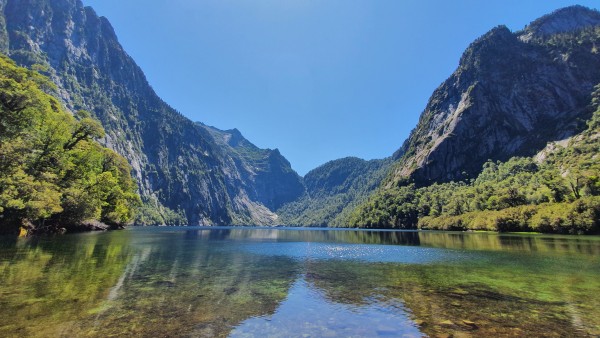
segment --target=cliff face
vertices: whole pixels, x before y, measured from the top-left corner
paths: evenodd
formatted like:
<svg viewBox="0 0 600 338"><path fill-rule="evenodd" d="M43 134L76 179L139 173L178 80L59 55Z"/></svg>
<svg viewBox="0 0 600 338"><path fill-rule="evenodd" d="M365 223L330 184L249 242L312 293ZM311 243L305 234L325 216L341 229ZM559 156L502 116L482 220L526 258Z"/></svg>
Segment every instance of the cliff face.
<svg viewBox="0 0 600 338"><path fill-rule="evenodd" d="M566 138L582 130L592 113L588 106L594 86L600 82L600 54L597 49L600 45L600 13L579 6L559 10L535 21L522 31L513 33L503 26L495 28L474 42L463 54L457 70L434 92L421 116L418 124L402 147L393 157L397 160L387 185L409 178L421 184L462 179L475 176L486 160L506 160L513 156L532 156L549 142Z"/></svg>
<svg viewBox="0 0 600 338"><path fill-rule="evenodd" d="M243 137L239 130L235 129L225 131L199 123L197 123L214 137L216 143L243 176L243 182L248 185L244 188L252 200L257 201L271 210L276 210L282 205L297 199L305 193L305 188L299 175L291 169L291 165L280 153L278 149L260 149Z"/></svg>
<svg viewBox="0 0 600 338"><path fill-rule="evenodd" d="M224 146L219 134L191 121L180 114L159 98L148 83L143 72L122 48L110 24L105 18L97 16L93 9L83 6L80 0L0 0L0 49L25 67L40 64L48 67L45 71L57 85L60 97L69 111L89 110L101 121L108 133L103 143L126 157L133 167L133 173L139 184L140 193L146 205L144 221L150 223L217 224L276 224L277 216L268 208L276 208L280 203L297 198L303 193L302 182L279 151L254 150L264 156L265 165L256 170L253 160L238 155L234 147ZM286 188L280 190L278 185L283 181Z"/></svg>

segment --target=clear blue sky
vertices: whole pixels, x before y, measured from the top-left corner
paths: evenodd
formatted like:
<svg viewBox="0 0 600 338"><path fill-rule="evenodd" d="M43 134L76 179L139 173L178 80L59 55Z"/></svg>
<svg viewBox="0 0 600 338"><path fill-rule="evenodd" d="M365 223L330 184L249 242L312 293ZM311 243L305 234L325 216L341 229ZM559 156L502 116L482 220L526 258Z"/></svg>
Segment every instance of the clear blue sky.
<svg viewBox="0 0 600 338"><path fill-rule="evenodd" d="M598 8L598 1L520 0L417 1L409 0L146 0L84 0L84 4L92 6L98 14L109 19L125 49L141 67L159 96L190 119L223 129L238 128L250 141L263 148L278 148L301 175L327 161L347 156L356 156L367 159L388 157L399 148L414 127L432 92L453 72L464 49L475 39L497 25L504 24L515 32L533 20L558 8L575 4Z"/></svg>

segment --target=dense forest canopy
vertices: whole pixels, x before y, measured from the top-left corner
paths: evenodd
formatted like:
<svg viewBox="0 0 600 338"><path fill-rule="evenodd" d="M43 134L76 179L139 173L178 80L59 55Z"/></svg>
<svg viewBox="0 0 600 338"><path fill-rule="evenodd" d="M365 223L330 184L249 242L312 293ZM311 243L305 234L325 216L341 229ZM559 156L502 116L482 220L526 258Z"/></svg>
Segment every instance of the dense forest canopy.
<svg viewBox="0 0 600 338"><path fill-rule="evenodd" d="M378 187L388 171L391 164L391 159L365 161L355 157L348 157L329 162L307 173L303 179L307 192L303 197L278 209L277 213L284 224L290 224L296 226L318 226L341 227L346 226L348 218L352 211L361 203Z"/></svg>
<svg viewBox="0 0 600 338"><path fill-rule="evenodd" d="M386 228L407 228L459 230L531 231L565 233L598 233L600 228L600 87L596 87L590 109L594 111L585 131L563 142L551 144L535 158L515 157L504 163L490 161L484 164L481 172L476 179L432 185L418 188L404 181L388 189L381 189L353 212L349 223L351 227Z"/></svg>
<svg viewBox="0 0 600 338"><path fill-rule="evenodd" d="M136 185L130 174L130 167L125 159L113 151L101 146L95 139L104 137L103 127L85 111L79 111L75 117L65 112L58 100L49 94L54 87L51 81L36 71L20 67L7 57L0 55L0 233L16 233L21 229L30 233L49 232L80 229L87 223L88 227L96 221L114 227L125 225L132 220L134 211L139 202Z"/></svg>

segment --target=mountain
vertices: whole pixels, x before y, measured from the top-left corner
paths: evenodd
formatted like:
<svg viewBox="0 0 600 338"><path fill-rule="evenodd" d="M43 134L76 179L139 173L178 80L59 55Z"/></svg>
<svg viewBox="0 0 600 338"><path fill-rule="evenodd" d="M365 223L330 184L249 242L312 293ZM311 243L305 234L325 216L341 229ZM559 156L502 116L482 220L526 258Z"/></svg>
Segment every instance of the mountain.
<svg viewBox="0 0 600 338"><path fill-rule="evenodd" d="M475 177L487 159L504 161L513 156L530 156L545 147L548 142L567 138L585 129L585 122L592 114L589 104L594 86L600 82L600 12L579 6L574 6L558 10L533 22L523 30L515 33L503 26L496 27L470 45L464 53L455 72L435 90L421 116L417 126L394 156L397 161L386 183L387 187L409 180L421 185Z"/></svg>
<svg viewBox="0 0 600 338"><path fill-rule="evenodd" d="M282 223L290 225L315 226L346 226L347 219L351 211L368 197L381 183L389 169L391 163L390 159L368 161L354 157L348 157L329 162L309 172L304 176L303 181L306 188L306 194L301 198L285 205L276 211L281 218Z"/></svg>
<svg viewBox="0 0 600 338"><path fill-rule="evenodd" d="M290 164L280 153L278 149L260 149L243 137L239 130L235 129L225 131L196 122L211 134L223 153L227 154L239 169L240 173L245 174L244 181L250 183L246 189L252 199L259 202L271 210L276 210L284 204L291 202L304 194L305 190L301 177L292 169Z"/></svg>
<svg viewBox="0 0 600 338"><path fill-rule="evenodd" d="M534 231L564 233L600 233L600 168L598 164L600 107L600 13L578 5L558 10L533 22L521 31L513 33L503 26L496 27L470 45L461 58L458 68L432 95L415 129L393 157L395 162L381 187L351 213L346 226L359 227L441 229L452 230Z"/></svg>
<svg viewBox="0 0 600 338"><path fill-rule="evenodd" d="M304 192L300 177L292 170L288 162L278 151L262 150L253 146L234 132L221 132L192 122L159 98L147 81L143 72L121 46L113 29L106 18L98 17L92 8L83 6L81 0L0 0L0 50L21 65L42 70L58 86L58 96L68 111L88 110L101 122L106 131L106 137L101 140L103 144L123 155L130 163L144 203L138 222L148 224L216 224L220 225L241 224L278 224L278 217L271 210L283 203L300 197Z"/></svg>
<svg viewBox="0 0 600 338"><path fill-rule="evenodd" d="M57 86L57 95L68 112L87 110L102 123L107 135L99 142L124 156L131 165L143 203L137 222L142 224L237 225L345 225L351 217L358 226L362 217L350 212L376 190L370 211L374 218L386 219L376 208L395 200L394 213L403 213L412 189L399 200L383 192L408 186L413 181L420 188L436 183L476 178L487 161L507 161L514 156L532 156L552 142L566 139L582 132L595 109L590 104L594 88L600 81L600 13L580 6L564 8L534 21L523 30L514 33L503 26L496 27L470 45L462 56L455 72L435 90L411 135L390 159L370 161L348 158L332 161L310 172L303 178L297 175L278 150L260 149L244 138L238 130L222 130L189 120L160 99L148 83L143 72L121 46L109 22L78 0L0 0L0 50L21 65L35 69L48 76Z"/></svg>
<svg viewBox="0 0 600 338"><path fill-rule="evenodd" d="M431 230L458 230L515 231L580 234L600 234L600 86L597 86L590 105L596 110L583 132L564 140L550 143L540 152L533 157L514 157L505 162L487 161L476 178L468 181L450 182L420 187L411 184L379 190L353 212L348 219L347 226L387 228L415 228Z"/></svg>

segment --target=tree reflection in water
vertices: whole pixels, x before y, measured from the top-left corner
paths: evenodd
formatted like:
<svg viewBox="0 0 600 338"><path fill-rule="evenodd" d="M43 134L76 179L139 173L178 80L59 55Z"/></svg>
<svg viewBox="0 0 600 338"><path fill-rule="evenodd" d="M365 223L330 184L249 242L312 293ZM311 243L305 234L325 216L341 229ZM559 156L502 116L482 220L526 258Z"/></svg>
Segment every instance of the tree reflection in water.
<svg viewBox="0 0 600 338"><path fill-rule="evenodd" d="M105 336L109 335L174 336L233 336L358 335L422 335L452 334L466 336L518 335L523 336L591 336L600 334L600 257L600 240L596 237L581 237L418 232L230 228L135 228L130 230L98 234L83 234L22 240L0 240L0 272L1 336Z"/></svg>

